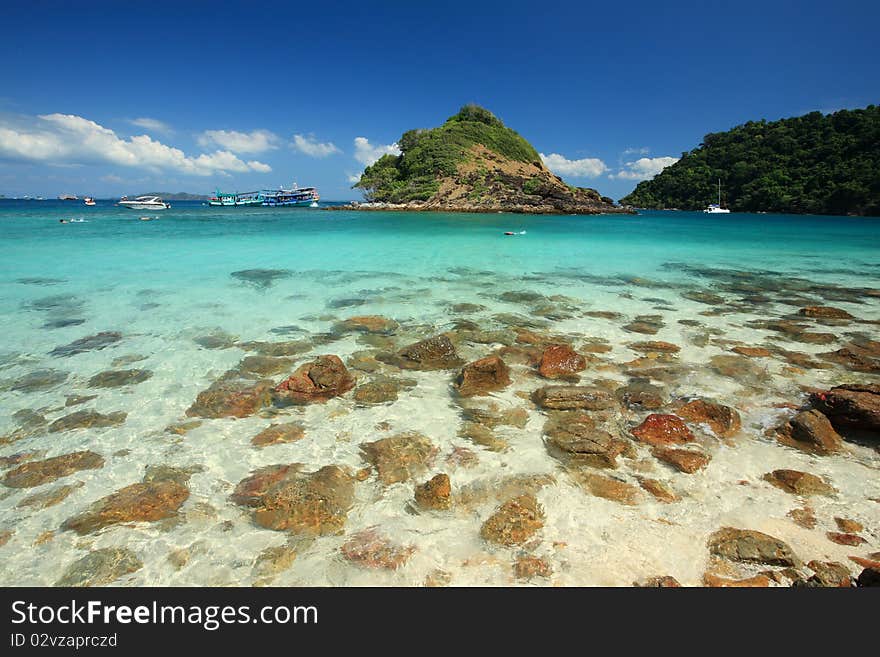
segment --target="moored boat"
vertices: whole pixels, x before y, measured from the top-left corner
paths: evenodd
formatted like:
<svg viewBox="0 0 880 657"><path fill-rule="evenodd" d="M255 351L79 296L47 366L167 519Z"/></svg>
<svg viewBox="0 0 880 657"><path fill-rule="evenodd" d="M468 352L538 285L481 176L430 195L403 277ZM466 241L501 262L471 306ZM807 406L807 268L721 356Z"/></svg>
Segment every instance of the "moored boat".
<svg viewBox="0 0 880 657"><path fill-rule="evenodd" d="M91 197L85 197L84 200L84 204L87 206L95 206L96 204L95 200Z"/></svg>
<svg viewBox="0 0 880 657"><path fill-rule="evenodd" d="M130 200L126 197L121 198L117 205L131 209L146 210L162 210L172 207L157 196L140 196Z"/></svg>
<svg viewBox="0 0 880 657"><path fill-rule="evenodd" d="M236 206L265 206L269 207L286 206L303 206L316 207L320 197L315 187L305 187L301 188L294 184L290 189L280 188L273 190L265 190L249 192L224 193L217 190L214 196L208 200L208 205L229 207Z"/></svg>
<svg viewBox="0 0 880 657"><path fill-rule="evenodd" d="M58 196L58 199L64 201L75 201L79 199L76 195L68 194L63 194Z"/></svg>
<svg viewBox="0 0 880 657"><path fill-rule="evenodd" d="M729 209L721 207L721 182L719 178L718 183L718 204L710 204L707 208L702 211L705 213L722 213L726 214L731 212Z"/></svg>

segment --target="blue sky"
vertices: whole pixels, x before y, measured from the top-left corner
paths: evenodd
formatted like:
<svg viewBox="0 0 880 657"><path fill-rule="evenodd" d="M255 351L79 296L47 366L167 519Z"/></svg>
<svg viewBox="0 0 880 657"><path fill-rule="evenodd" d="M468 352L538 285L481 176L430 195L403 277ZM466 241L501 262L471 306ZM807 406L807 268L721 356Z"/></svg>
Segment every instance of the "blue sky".
<svg viewBox="0 0 880 657"><path fill-rule="evenodd" d="M437 125L467 102L487 106L544 154L548 165L569 181L617 198L700 142L703 135L751 120L859 107L880 101L880 74L876 35L880 4L875 1L651 2L374 2L271 3L263 2L51 2L6 1L0 48L0 194L15 195L91 194L106 197L156 190L208 193L217 188L240 191L295 182L318 187L324 199L357 198L350 181L375 157L391 150L403 130Z"/></svg>

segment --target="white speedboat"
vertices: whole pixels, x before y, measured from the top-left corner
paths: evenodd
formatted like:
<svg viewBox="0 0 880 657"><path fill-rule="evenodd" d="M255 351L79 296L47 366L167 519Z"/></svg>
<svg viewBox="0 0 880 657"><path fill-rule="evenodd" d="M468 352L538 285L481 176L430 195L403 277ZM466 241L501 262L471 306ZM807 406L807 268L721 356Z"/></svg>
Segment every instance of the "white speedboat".
<svg viewBox="0 0 880 657"><path fill-rule="evenodd" d="M719 178L718 183L718 204L710 204L707 208L702 211L705 213L721 213L726 214L731 213L729 209L721 207L721 183Z"/></svg>
<svg viewBox="0 0 880 657"><path fill-rule="evenodd" d="M162 210L172 207L157 196L139 196L134 199L130 199L123 197L117 204L130 209L145 210Z"/></svg>

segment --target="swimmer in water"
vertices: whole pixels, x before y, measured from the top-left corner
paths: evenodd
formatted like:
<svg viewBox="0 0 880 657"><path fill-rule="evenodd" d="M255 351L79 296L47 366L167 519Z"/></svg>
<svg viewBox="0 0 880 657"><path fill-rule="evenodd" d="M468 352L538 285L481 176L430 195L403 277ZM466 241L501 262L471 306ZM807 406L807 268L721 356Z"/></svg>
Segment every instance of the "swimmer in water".
<svg viewBox="0 0 880 657"><path fill-rule="evenodd" d="M59 222L63 224L68 222L64 219L60 219Z"/></svg>

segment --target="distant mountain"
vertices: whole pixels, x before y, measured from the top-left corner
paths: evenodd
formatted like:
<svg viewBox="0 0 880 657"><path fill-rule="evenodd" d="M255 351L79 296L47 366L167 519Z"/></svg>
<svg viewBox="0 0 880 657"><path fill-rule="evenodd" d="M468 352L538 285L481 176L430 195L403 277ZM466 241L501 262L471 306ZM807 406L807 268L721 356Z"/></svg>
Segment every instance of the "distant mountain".
<svg viewBox="0 0 880 657"><path fill-rule="evenodd" d="M678 162L668 167L651 180L639 183L633 192L621 200L622 204L651 209L677 208L691 210L703 209L717 198L717 180L722 180L722 203L733 211L832 214L880 215L880 106L871 105L864 109L842 110L827 115L817 112L776 121L752 121L728 131L706 135L699 147L683 155Z"/></svg>
<svg viewBox="0 0 880 657"><path fill-rule="evenodd" d="M406 131L398 141L401 155L387 154L366 169L354 187L362 190L370 203L358 205L362 209L436 210L468 212L503 211L529 213L589 214L627 211L613 205L613 199L601 196L596 190L568 185L545 166L536 150L522 137L487 110L475 105L467 105L438 128Z"/></svg>
<svg viewBox="0 0 880 657"><path fill-rule="evenodd" d="M203 195L180 192L175 193L167 192L146 192L133 195L129 195L128 198L133 198L139 196L157 196L166 201L175 200L179 201L183 200L202 201L212 198L208 195Z"/></svg>

